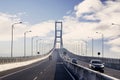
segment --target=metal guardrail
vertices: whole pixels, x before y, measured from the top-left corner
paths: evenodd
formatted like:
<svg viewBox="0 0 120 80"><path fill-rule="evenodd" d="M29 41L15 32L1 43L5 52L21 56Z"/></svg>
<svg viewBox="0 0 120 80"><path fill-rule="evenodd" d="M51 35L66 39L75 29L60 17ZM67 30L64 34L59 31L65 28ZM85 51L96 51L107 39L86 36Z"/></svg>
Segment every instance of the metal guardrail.
<svg viewBox="0 0 120 80"><path fill-rule="evenodd" d="M0 57L0 64L4 64L17 62L21 62L35 59L40 58L49 54L53 49L51 49L48 53L41 55L32 56L20 57L11 57L13 58L9 57Z"/></svg>

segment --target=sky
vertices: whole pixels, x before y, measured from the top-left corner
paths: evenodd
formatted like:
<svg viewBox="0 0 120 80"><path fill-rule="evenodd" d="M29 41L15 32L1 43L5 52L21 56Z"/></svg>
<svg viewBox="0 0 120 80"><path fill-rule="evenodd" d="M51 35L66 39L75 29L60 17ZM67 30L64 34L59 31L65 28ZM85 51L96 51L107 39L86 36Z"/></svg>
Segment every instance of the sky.
<svg viewBox="0 0 120 80"><path fill-rule="evenodd" d="M105 45L104 53L106 57L109 56L113 56L119 58L120 58L120 36L119 38L120 32L120 7L120 1L118 0L33 0L14 0L10 1L6 0L0 0L0 49L1 53L0 56L5 55L9 56L10 54L10 50L11 30L11 25L17 22L23 21L23 24L16 24L14 30L14 55L16 56L23 55L23 35L25 31L29 31L29 30L33 31L31 33L27 33L27 53L30 54L30 45L31 37L34 36L38 36L43 39L54 39L54 22L57 21L62 21L63 23L63 37L64 45L67 44L71 45L71 40L74 44L73 45L77 44L81 44L77 42L80 40L84 40L88 42L88 52L91 52L91 39L92 38L94 38L94 53L96 56L98 51L102 52L101 51L101 34L104 34L104 47ZM112 23L116 24L117 25L112 25ZM99 32L98 34L95 32ZM88 53L89 55L92 53ZM87 37L92 37L90 38Z"/></svg>
<svg viewBox="0 0 120 80"><path fill-rule="evenodd" d="M8 13L8 14L20 16L21 20L24 21L29 22L31 24L37 24L39 22L50 20L55 20L62 19L62 16L66 15L66 12L70 10L73 10L74 9L74 5L78 4L81 0L74 0L76 1L72 0L20 0L22 1L16 0L9 1L7 0L1 0L0 3L1 6L0 11L4 13Z"/></svg>

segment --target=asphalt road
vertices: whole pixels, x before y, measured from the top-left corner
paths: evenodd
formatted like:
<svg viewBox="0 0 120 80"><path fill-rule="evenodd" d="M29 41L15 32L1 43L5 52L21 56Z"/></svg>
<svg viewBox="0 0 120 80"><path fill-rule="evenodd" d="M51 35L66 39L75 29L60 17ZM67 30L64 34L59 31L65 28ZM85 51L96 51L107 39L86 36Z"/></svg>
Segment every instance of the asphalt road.
<svg viewBox="0 0 120 80"><path fill-rule="evenodd" d="M58 54L58 52L59 51L55 50L52 55L52 60L49 60L49 58L36 63L32 64L28 66L22 67L15 69L7 71L1 72L0 73L0 80L73 80L74 77L72 76L71 75L68 70L67 70L63 64L63 63Z"/></svg>

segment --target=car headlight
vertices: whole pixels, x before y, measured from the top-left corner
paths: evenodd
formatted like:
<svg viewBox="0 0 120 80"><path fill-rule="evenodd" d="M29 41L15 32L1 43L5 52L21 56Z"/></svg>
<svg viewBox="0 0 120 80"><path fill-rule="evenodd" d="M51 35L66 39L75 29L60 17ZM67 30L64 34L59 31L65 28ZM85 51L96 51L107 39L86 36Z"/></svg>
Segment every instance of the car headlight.
<svg viewBox="0 0 120 80"><path fill-rule="evenodd" d="M104 65L101 65L102 68L104 68Z"/></svg>

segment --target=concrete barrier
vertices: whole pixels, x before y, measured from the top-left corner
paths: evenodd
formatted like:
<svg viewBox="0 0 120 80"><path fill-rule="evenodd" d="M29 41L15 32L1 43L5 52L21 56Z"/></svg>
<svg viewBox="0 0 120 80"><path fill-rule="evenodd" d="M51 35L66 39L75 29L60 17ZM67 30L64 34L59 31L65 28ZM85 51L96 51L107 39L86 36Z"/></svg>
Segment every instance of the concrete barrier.
<svg viewBox="0 0 120 80"><path fill-rule="evenodd" d="M43 57L47 55L52 51L54 50L54 48L52 49L47 53L42 55L31 56L21 57L11 57L13 58L9 57L0 57L0 64L4 64L17 62L21 62L35 59Z"/></svg>
<svg viewBox="0 0 120 80"><path fill-rule="evenodd" d="M71 55L80 60L86 62L90 62L91 59L100 59L104 64L105 62L105 66L113 69L120 70L120 59L106 58L97 57L83 56L77 55L68 51L69 50L63 49L62 48L63 52L67 52L70 57Z"/></svg>
<svg viewBox="0 0 120 80"><path fill-rule="evenodd" d="M70 62L72 61L67 60L64 55L65 54L61 54L65 51L61 50L59 51L61 58L62 58L65 65L74 76L75 76L76 80L119 80L119 79L112 77L100 72L92 70L83 66L76 64Z"/></svg>
<svg viewBox="0 0 120 80"><path fill-rule="evenodd" d="M95 71L92 70L84 67L80 65L74 64L70 62L66 61L64 61L64 63L66 66L70 71L70 72L74 74L77 80L119 80L119 79L109 76L99 72Z"/></svg>

